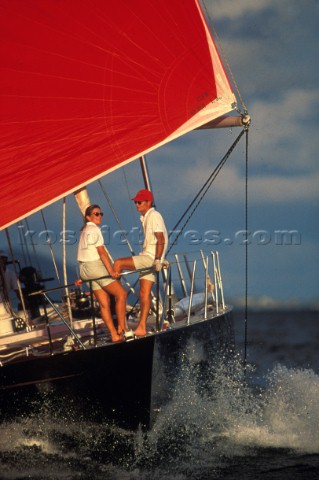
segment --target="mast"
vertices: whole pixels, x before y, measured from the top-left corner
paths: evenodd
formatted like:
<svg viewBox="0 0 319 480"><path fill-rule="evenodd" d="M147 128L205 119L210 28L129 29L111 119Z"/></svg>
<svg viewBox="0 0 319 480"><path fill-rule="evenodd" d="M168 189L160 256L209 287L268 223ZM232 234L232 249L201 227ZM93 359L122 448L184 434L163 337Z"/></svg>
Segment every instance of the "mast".
<svg viewBox="0 0 319 480"><path fill-rule="evenodd" d="M147 164L145 156L144 155L140 157L140 163L143 179L145 188L151 191L153 191L152 190L149 173Z"/></svg>

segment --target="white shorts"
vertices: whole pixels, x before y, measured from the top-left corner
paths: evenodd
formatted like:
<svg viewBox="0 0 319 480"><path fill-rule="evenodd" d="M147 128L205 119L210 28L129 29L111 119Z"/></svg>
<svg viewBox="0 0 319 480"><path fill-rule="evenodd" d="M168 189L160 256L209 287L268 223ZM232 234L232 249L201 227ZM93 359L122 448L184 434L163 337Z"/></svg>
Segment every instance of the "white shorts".
<svg viewBox="0 0 319 480"><path fill-rule="evenodd" d="M104 276L109 276L109 273L106 268L101 259L87 262L80 262L80 275L81 279L85 281L98 278ZM103 287L109 285L116 280L112 278L103 278L101 279L92 281L92 287L93 291L96 290L102 289ZM88 285L90 286L90 282Z"/></svg>
<svg viewBox="0 0 319 480"><path fill-rule="evenodd" d="M139 255L137 256L133 256L132 258L134 265L137 270L143 268L152 267L154 262L154 261L150 256L146 255ZM154 282L156 281L156 277L152 270L145 270L145 271L139 273L140 279L150 280L150 281Z"/></svg>

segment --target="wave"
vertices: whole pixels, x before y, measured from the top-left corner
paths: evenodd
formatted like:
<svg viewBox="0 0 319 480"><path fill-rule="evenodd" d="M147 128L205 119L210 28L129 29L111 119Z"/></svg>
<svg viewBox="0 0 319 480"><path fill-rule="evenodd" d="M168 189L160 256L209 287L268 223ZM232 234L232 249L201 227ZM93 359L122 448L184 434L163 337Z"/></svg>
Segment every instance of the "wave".
<svg viewBox="0 0 319 480"><path fill-rule="evenodd" d="M123 479L148 478L152 470L152 479L167 477L179 480L186 478L204 478L203 469L210 472L210 478L218 478L219 472L238 459L249 456L259 457L261 450L280 449L296 454L319 454L319 440L317 430L319 422L319 377L312 370L292 369L279 365L267 374L263 388L252 385L249 380L254 374L254 366L244 367L239 357L225 358L207 372L194 354L185 356L185 364L175 386L173 398L159 413L151 430L132 432L124 431L106 423L94 424L79 418L71 418L67 406L64 415L55 411L52 405L42 405L32 416L1 425L0 446L1 479L24 478L68 478Z"/></svg>

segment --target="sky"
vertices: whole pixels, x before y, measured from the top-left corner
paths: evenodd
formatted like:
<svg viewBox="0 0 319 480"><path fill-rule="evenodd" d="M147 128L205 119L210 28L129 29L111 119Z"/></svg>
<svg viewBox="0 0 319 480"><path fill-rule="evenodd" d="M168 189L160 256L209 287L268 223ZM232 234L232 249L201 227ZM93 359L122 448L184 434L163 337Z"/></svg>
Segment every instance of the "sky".
<svg viewBox="0 0 319 480"><path fill-rule="evenodd" d="M248 294L251 304L294 306L302 304L319 306L319 238L318 215L319 211L318 124L319 99L318 78L318 34L319 4L317 0L211 0L206 0L206 5L218 34L225 55L252 120L248 138L248 246L247 250ZM225 297L234 303L240 303L245 294L246 248L243 241L245 226L245 140L242 139L213 184L198 210L194 213L177 245L180 258L183 251L191 261L195 257L194 250L202 249L209 257L212 250L219 252ZM239 133L239 129L194 132L161 148L147 156L148 165L157 208L164 216L168 229L172 228ZM134 163L109 175L102 182L134 247L139 248L135 234L139 225L139 220L130 198L143 186L138 164ZM109 247L114 258L131 254L126 247L120 243L119 228L97 183L87 187L92 201L100 203L105 215L104 219L106 244L109 237L113 240ZM67 202L67 225L73 240L66 246L68 262L68 281L72 282L77 273L76 253L78 233L83 221L72 197ZM28 228L37 233L32 237L36 240L40 261L45 260L42 276L50 276L54 269L49 264L50 252L44 236L39 213L29 218ZM62 206L60 201L46 209L45 214L48 225L55 237L53 248L58 262L62 259L62 248L60 240ZM17 227L10 227L9 232L16 255L23 262ZM5 232L0 232L0 245L7 250ZM198 283L202 282L199 265Z"/></svg>
<svg viewBox="0 0 319 480"><path fill-rule="evenodd" d="M318 42L318 30L319 4L315 1L277 1L265 0L240 2L224 0L209 3L210 13L214 19L233 72L252 119L249 138L249 229L253 232L266 230L274 240L264 245L257 241L253 244L249 256L249 290L252 296L263 296L285 301L317 301L319 291L319 262L318 239L319 200L318 135L318 65L315 60ZM229 197L225 201L234 202L243 176L243 170L231 162L226 170ZM280 245L273 233L282 230L299 231L300 239L291 245Z"/></svg>

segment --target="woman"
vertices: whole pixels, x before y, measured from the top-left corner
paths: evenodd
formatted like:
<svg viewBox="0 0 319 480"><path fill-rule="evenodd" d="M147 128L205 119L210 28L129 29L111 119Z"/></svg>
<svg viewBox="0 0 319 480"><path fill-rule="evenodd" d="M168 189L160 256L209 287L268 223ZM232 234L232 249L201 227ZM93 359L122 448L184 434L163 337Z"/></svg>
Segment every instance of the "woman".
<svg viewBox="0 0 319 480"><path fill-rule="evenodd" d="M114 269L104 244L102 233L99 226L102 221L103 213L98 205L94 204L86 208L85 215L85 225L82 230L79 243L77 260L78 259L80 266L80 279L86 281L104 276L110 276L114 278L104 278L92 281L92 288L95 296L100 306L101 316L111 334L112 342L118 342L123 340L123 333L127 330L126 325L126 302L127 292L116 278L120 276ZM116 311L118 322L118 329L116 332L110 308L110 294L116 298ZM77 280L77 284L82 283Z"/></svg>

